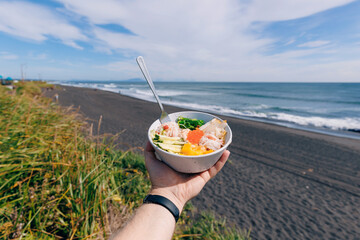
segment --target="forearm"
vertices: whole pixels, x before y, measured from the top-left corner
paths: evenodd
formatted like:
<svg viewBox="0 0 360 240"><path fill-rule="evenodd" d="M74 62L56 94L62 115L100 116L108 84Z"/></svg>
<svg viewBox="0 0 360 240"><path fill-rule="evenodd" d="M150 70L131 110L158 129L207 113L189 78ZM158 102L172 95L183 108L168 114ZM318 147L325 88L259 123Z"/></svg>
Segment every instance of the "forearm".
<svg viewBox="0 0 360 240"><path fill-rule="evenodd" d="M148 143L145 152L145 161L150 177L152 184L152 189L150 194L164 197L168 200L154 196L148 197L144 200L151 203L143 204L136 212L136 213L124 228L123 228L110 239L115 240L127 239L141 240L145 239L154 240L167 240L171 239L175 228L175 217L178 217L176 208L181 212L186 202L198 194L207 182L219 172L224 165L229 156L230 152L226 150L217 163L212 167L206 171L195 175L183 174L174 171L162 162L157 160L154 153L154 150L149 142Z"/></svg>
<svg viewBox="0 0 360 240"><path fill-rule="evenodd" d="M149 204L144 204L140 207L138 209L133 217L130 221L121 231L114 235L111 239L116 240L124 239L128 240L137 239L141 240L146 239L153 240L167 240L171 239L175 228L175 220L173 215L167 209L160 205L148 203Z"/></svg>

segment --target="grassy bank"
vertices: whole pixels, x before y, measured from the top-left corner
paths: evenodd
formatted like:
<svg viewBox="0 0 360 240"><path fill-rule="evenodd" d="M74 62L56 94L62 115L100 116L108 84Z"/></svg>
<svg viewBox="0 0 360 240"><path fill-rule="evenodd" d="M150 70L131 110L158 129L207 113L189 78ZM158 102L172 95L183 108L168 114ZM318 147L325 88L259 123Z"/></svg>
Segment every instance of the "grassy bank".
<svg viewBox="0 0 360 240"><path fill-rule="evenodd" d="M42 97L40 87L50 87L45 83L27 82L18 84L16 90L10 90L0 85L0 238L47 239L97 239L106 238L126 221L136 207L140 205L150 187L149 181L142 156L129 152L121 152L115 148L116 136L108 137L105 141L102 136L94 135L91 128L82 117L72 109L61 108L50 100ZM249 239L237 229L228 227L225 220L216 218L211 214L201 214L196 218L190 217L192 213L191 205L188 205L178 224L174 239Z"/></svg>

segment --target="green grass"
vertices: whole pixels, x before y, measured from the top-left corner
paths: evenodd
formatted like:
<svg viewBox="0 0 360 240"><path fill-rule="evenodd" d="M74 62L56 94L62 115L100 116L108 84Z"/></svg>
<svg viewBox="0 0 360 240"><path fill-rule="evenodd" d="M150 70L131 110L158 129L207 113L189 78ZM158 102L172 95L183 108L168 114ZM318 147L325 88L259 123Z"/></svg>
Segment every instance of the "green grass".
<svg viewBox="0 0 360 240"><path fill-rule="evenodd" d="M175 234L174 239L203 239L232 240L250 240L250 231L242 230L238 229L233 226L229 226L225 218L216 218L214 213L208 212L203 212L198 216L192 216L188 218L188 222L186 222L178 227L179 234Z"/></svg>
<svg viewBox="0 0 360 240"><path fill-rule="evenodd" d="M129 217L134 209L139 206L150 188L150 184L142 156L131 152L123 152L115 149L114 144L116 137L105 139L98 136L91 136L92 131L83 118L71 109L62 108L48 99L41 97L41 87L52 87L44 82L27 82L19 83L15 91L10 91L4 87L0 87L0 239L14 238L29 239L90 239L107 238L112 229L112 223L108 221L110 206L123 210L121 214L125 220ZM188 204L178 224L174 239L249 239L249 237L235 229L227 227L225 221L216 219L213 215L204 215L196 220L187 217L192 210Z"/></svg>

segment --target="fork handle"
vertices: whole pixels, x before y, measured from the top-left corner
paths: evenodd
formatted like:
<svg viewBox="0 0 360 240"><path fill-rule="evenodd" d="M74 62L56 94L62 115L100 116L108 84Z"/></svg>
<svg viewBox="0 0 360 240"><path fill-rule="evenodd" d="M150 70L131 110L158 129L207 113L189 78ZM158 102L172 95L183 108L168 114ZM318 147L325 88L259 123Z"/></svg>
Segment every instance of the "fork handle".
<svg viewBox="0 0 360 240"><path fill-rule="evenodd" d="M161 112L164 112L164 109L162 104L155 89L153 82L148 71L143 57L142 56L138 56L136 59L137 63L138 63L139 67L143 74L155 97L159 105Z"/></svg>

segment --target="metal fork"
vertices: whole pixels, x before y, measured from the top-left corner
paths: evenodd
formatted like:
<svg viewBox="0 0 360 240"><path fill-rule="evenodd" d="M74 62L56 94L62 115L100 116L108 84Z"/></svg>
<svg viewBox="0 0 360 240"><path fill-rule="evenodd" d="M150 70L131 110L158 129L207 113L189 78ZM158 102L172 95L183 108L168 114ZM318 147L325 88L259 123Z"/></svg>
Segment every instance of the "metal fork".
<svg viewBox="0 0 360 240"><path fill-rule="evenodd" d="M143 57L142 56L138 56L136 59L137 63L138 63L139 67L142 72L156 99L159 105L161 111L161 115L159 119L162 124L168 122L172 121L171 120L167 113L166 113L162 104L159 98L152 80L148 71Z"/></svg>

